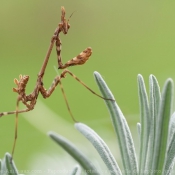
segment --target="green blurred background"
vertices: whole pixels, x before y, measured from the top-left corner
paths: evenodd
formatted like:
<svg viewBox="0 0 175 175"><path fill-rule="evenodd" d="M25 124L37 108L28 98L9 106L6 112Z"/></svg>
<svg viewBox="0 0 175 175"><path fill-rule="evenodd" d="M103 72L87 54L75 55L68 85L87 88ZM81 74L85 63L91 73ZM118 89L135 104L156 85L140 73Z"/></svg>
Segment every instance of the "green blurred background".
<svg viewBox="0 0 175 175"><path fill-rule="evenodd" d="M37 76L43 61L53 33L57 25L60 21L60 7L65 5L67 17L69 17L72 12L76 11L73 15L70 20L71 27L67 36L61 34L62 46L62 54L63 62L65 62L78 54L88 46L92 47L93 53L89 61L83 66L72 67L69 69L95 91L100 93L94 81L93 72L96 71L100 72L110 88L128 121L129 125L133 129L136 145L138 147L135 124L139 119L139 109L137 87L137 74L143 74L147 87L149 74L154 74L162 87L166 78L171 77L175 80L175 9L175 2L171 1L143 1L133 0L117 1L113 0L109 1L77 0L72 1L68 0L53 0L49 1L43 0L32 1L12 0L0 0L0 79L1 85L0 98L0 111L9 111L15 109L17 95L11 91L14 86L13 79L18 77L19 74L30 75L30 80L27 87L27 93L31 93L35 85ZM49 139L45 133L50 130L54 130L78 144L83 149L88 152L86 148L81 143L86 143L85 139L76 132L66 107L63 97L58 87L49 99L45 100L40 96L35 110L24 115L20 114L19 127L19 136L15 153L15 161L19 169L24 169L32 167L31 162L34 162L36 156L53 154L48 151L50 150L54 151L58 149ZM73 79L69 76L62 81L72 112L77 120L87 124L97 131L106 141L119 159L116 146L115 136L112 129L108 112L103 101L90 93ZM11 151L14 135L14 123L15 115L3 117L0 122L0 136L1 142L0 157L3 157L4 153ZM44 84L47 89L56 75L53 66L57 66L55 47L54 49L46 71L44 79ZM22 104L19 109L23 109Z"/></svg>

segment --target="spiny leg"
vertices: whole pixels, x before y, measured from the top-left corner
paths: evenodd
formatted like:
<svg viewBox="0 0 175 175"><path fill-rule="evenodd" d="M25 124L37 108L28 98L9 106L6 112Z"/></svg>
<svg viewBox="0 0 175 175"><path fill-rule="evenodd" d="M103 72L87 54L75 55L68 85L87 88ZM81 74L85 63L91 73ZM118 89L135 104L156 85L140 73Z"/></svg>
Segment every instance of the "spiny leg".
<svg viewBox="0 0 175 175"><path fill-rule="evenodd" d="M16 114L18 112L14 111L9 111L11 112L4 112L0 113L0 117L12 114ZM30 109L26 108L28 109L19 110L18 113L22 113L30 111Z"/></svg>
<svg viewBox="0 0 175 175"><path fill-rule="evenodd" d="M72 113L67 99L66 95L64 91L64 89L62 85L61 80L59 83L63 96L66 103L67 108L71 117L76 124L77 122Z"/></svg>
<svg viewBox="0 0 175 175"><path fill-rule="evenodd" d="M71 76L81 84L92 93L97 96L105 100L116 101L113 99L111 99L103 97L98 94L90 88L76 76L68 70L67 69L63 71L61 75L63 77L67 76L66 75L66 73L70 74Z"/></svg>
<svg viewBox="0 0 175 175"><path fill-rule="evenodd" d="M65 91L64 90L63 86L61 82L61 79L59 79L59 83L61 91L63 95L64 99L65 100L68 111L72 119L76 124L78 121L77 122L73 115L70 108L66 95ZM58 75L59 75L59 73L56 67L54 66L55 69Z"/></svg>
<svg viewBox="0 0 175 175"><path fill-rule="evenodd" d="M56 44L57 57L58 61L58 69L64 69L71 66L80 65L85 64L86 62L90 57L92 53L92 51L91 47L86 48L85 50L80 53L80 54L68 61L66 62L68 63L63 64L61 58L61 43L60 39L58 39L55 44Z"/></svg>
<svg viewBox="0 0 175 175"><path fill-rule="evenodd" d="M12 149L12 160L13 158L16 145L16 143L18 135L18 114L20 113L27 112L33 109L34 108L33 105L32 101L29 105L28 103L28 108L23 110L19 110L19 103L21 100L20 96L19 95L16 105L16 111L13 112L16 113L15 120L15 130L14 141Z"/></svg>
<svg viewBox="0 0 175 175"><path fill-rule="evenodd" d="M16 106L16 111L15 124L15 132L14 141L12 149L12 160L13 158L14 152L16 144L16 142L18 134L18 113L19 103L20 99L18 98Z"/></svg>
<svg viewBox="0 0 175 175"><path fill-rule="evenodd" d="M58 62L58 68L62 67L63 65L61 57L61 41L58 37L55 43L56 47L57 58Z"/></svg>

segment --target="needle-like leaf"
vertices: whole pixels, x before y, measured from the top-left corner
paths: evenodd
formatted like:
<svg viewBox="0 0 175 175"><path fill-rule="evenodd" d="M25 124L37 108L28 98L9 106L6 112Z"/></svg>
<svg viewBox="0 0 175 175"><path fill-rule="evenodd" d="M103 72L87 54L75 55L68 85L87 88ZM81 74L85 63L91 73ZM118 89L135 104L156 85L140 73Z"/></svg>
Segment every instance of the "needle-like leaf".
<svg viewBox="0 0 175 175"><path fill-rule="evenodd" d="M97 170L96 168L92 163L83 153L78 150L79 149L74 146L76 145L74 145L69 141L63 137L53 132L49 132L49 136L58 144L74 158L84 169L87 174L92 175L100 175L100 174Z"/></svg>
<svg viewBox="0 0 175 175"><path fill-rule="evenodd" d="M128 171L125 173L129 173L128 172L132 175L136 175L138 171L138 167L137 163L135 150L133 140L127 123L125 117L124 117L122 112L116 102L109 100L105 100L105 102L107 106L111 117L115 132L117 136L123 164L124 168L124 171ZM110 99L114 99L114 98L111 92L99 73L98 72L94 72L95 79L99 88L101 92L104 97Z"/></svg>
<svg viewBox="0 0 175 175"><path fill-rule="evenodd" d="M79 131L90 141L98 152L102 159L106 165L111 175L122 175L122 174L118 166L118 165L109 149L105 142L103 141L97 133L90 128L84 124L80 123L76 123L75 126L77 129Z"/></svg>
<svg viewBox="0 0 175 175"><path fill-rule="evenodd" d="M167 145L169 129L169 124L171 112L173 95L173 83L171 79L168 79L165 84L163 90L162 96L162 100L161 100L158 114L158 118L156 126L155 140L154 149L153 161L152 170L156 170L158 171L153 171L153 174L156 175L160 175L160 171L163 174L165 174L165 166L167 155L167 149L168 143Z"/></svg>

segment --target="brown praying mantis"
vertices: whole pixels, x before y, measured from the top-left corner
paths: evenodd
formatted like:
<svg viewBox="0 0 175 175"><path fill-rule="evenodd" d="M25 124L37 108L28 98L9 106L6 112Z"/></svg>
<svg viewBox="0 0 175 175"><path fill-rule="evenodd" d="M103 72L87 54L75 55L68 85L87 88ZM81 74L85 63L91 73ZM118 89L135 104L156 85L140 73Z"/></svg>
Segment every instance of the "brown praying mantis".
<svg viewBox="0 0 175 175"><path fill-rule="evenodd" d="M20 113L27 112L33 110L36 104L39 93L44 97L42 98L48 98L53 92L58 84L60 84L61 89L65 99L68 110L74 122L76 122L76 121L72 114L67 100L63 89L61 83L61 79L66 77L66 73L70 75L85 87L91 92L97 96L105 100L110 100L115 101L112 99L108 99L101 96L92 90L87 86L79 79L72 73L68 70L64 68L66 68L70 66L81 65L85 63L90 57L92 53L92 49L89 47L87 48L83 51L77 56L73 58L66 63L64 64L62 63L61 52L61 45L60 34L61 32L66 35L67 34L69 29L70 29L70 25L69 22L71 15L68 20L66 20L65 15L65 8L61 6L61 22L60 22L55 30L53 35L45 58L40 70L38 74L36 84L34 89L33 92L28 95L25 93L25 89L29 80L29 76L27 75L19 75L19 80L15 79L14 78L14 83L18 86L15 88L13 88L13 92L19 93L18 94L16 105L16 109L15 111L5 112L0 113L0 117L11 114L16 114L15 123L15 133L14 142L12 150L12 156L13 158L17 138L18 120L18 114ZM58 69L64 69L60 76L56 76L54 79L52 84L48 90L44 87L43 79L45 72L46 67L50 57L54 44L55 44L56 48L58 65ZM19 110L19 104L20 100L26 107L26 109Z"/></svg>

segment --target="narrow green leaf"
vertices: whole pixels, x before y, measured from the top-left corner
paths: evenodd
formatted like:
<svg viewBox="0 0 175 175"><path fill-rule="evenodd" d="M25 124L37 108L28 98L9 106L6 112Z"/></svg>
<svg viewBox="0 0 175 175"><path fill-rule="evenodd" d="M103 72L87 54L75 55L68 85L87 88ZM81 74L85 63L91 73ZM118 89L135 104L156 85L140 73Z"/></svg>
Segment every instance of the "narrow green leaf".
<svg viewBox="0 0 175 175"><path fill-rule="evenodd" d="M96 132L84 124L80 123L75 123L75 125L76 129L86 137L93 145L99 154L106 165L111 175L120 175L122 174L115 159L109 149L105 142L104 142Z"/></svg>
<svg viewBox="0 0 175 175"><path fill-rule="evenodd" d="M156 126L155 141L154 151L153 160L153 164L152 169L155 170L157 170L152 173L158 175L163 174L163 175L165 174L164 169L165 165L163 165L167 162L165 162L167 154L167 146L169 128L169 124L171 112L173 95L173 83L171 79L168 79L165 84L163 89L162 98L159 109L158 118L158 122Z"/></svg>
<svg viewBox="0 0 175 175"><path fill-rule="evenodd" d="M173 168L175 161L174 163L175 159L175 113L173 113L173 115L171 117L170 122L169 133L168 144L167 155L165 168L166 172L166 175L169 175L171 172Z"/></svg>
<svg viewBox="0 0 175 175"><path fill-rule="evenodd" d="M157 120L157 119L161 96L160 93L160 88L157 80L154 75L150 75L149 79L150 93L150 102L149 106L150 112L150 126L149 139L148 146L147 157L145 169L149 172L149 174L151 173L152 163L153 159L152 158L154 152L155 136L155 131Z"/></svg>
<svg viewBox="0 0 175 175"><path fill-rule="evenodd" d="M136 153L135 149L134 144L130 130L126 120L123 115L123 122L125 129L125 134L126 138L125 138L126 140L128 151L130 159L131 171L129 171L129 174L137 175L138 173L138 165L136 157ZM126 172L128 173L127 170Z"/></svg>
<svg viewBox="0 0 175 175"><path fill-rule="evenodd" d="M141 127L141 134L140 149L139 166L139 174L143 173L145 171L147 151L148 147L149 130L150 128L150 117L149 110L148 99L144 82L143 77L140 75L138 75L138 87L139 93L140 109Z"/></svg>
<svg viewBox="0 0 175 175"><path fill-rule="evenodd" d="M169 146L167 153L166 163L165 168L166 175L170 174L171 170L172 171L175 161L175 133L174 136L173 135L172 140Z"/></svg>
<svg viewBox="0 0 175 175"><path fill-rule="evenodd" d="M160 87L156 78L154 75L150 75L150 109L151 107L153 108L149 110L152 112L150 112L152 120L151 118L152 121L153 118L157 119L159 109L160 103L161 98Z"/></svg>
<svg viewBox="0 0 175 175"><path fill-rule="evenodd" d="M18 175L18 171L13 161L13 160L10 159L12 158L11 155L8 153L7 152L2 160L1 165L1 174L4 175Z"/></svg>
<svg viewBox="0 0 175 175"><path fill-rule="evenodd" d="M121 154L123 166L124 166L124 170L130 172L131 175L137 174L138 170L138 166L137 163L135 150L132 137L127 123L119 107L116 102L109 100L105 100L105 102L108 108L111 118L114 128L116 134L118 138L119 146ZM114 98L111 92L106 84L98 72L94 72L95 79L99 88L101 92L104 97L110 99L114 99Z"/></svg>
<svg viewBox="0 0 175 175"><path fill-rule="evenodd" d="M78 173L80 168L77 164L73 169L71 173L69 174L72 175L78 175L80 173Z"/></svg>
<svg viewBox="0 0 175 175"><path fill-rule="evenodd" d="M69 141L63 137L53 132L49 132L49 136L58 144L78 162L79 162L79 163L84 169L87 174L94 175L100 175L100 174L90 160L88 160L86 156L75 147L75 145L74 145Z"/></svg>

